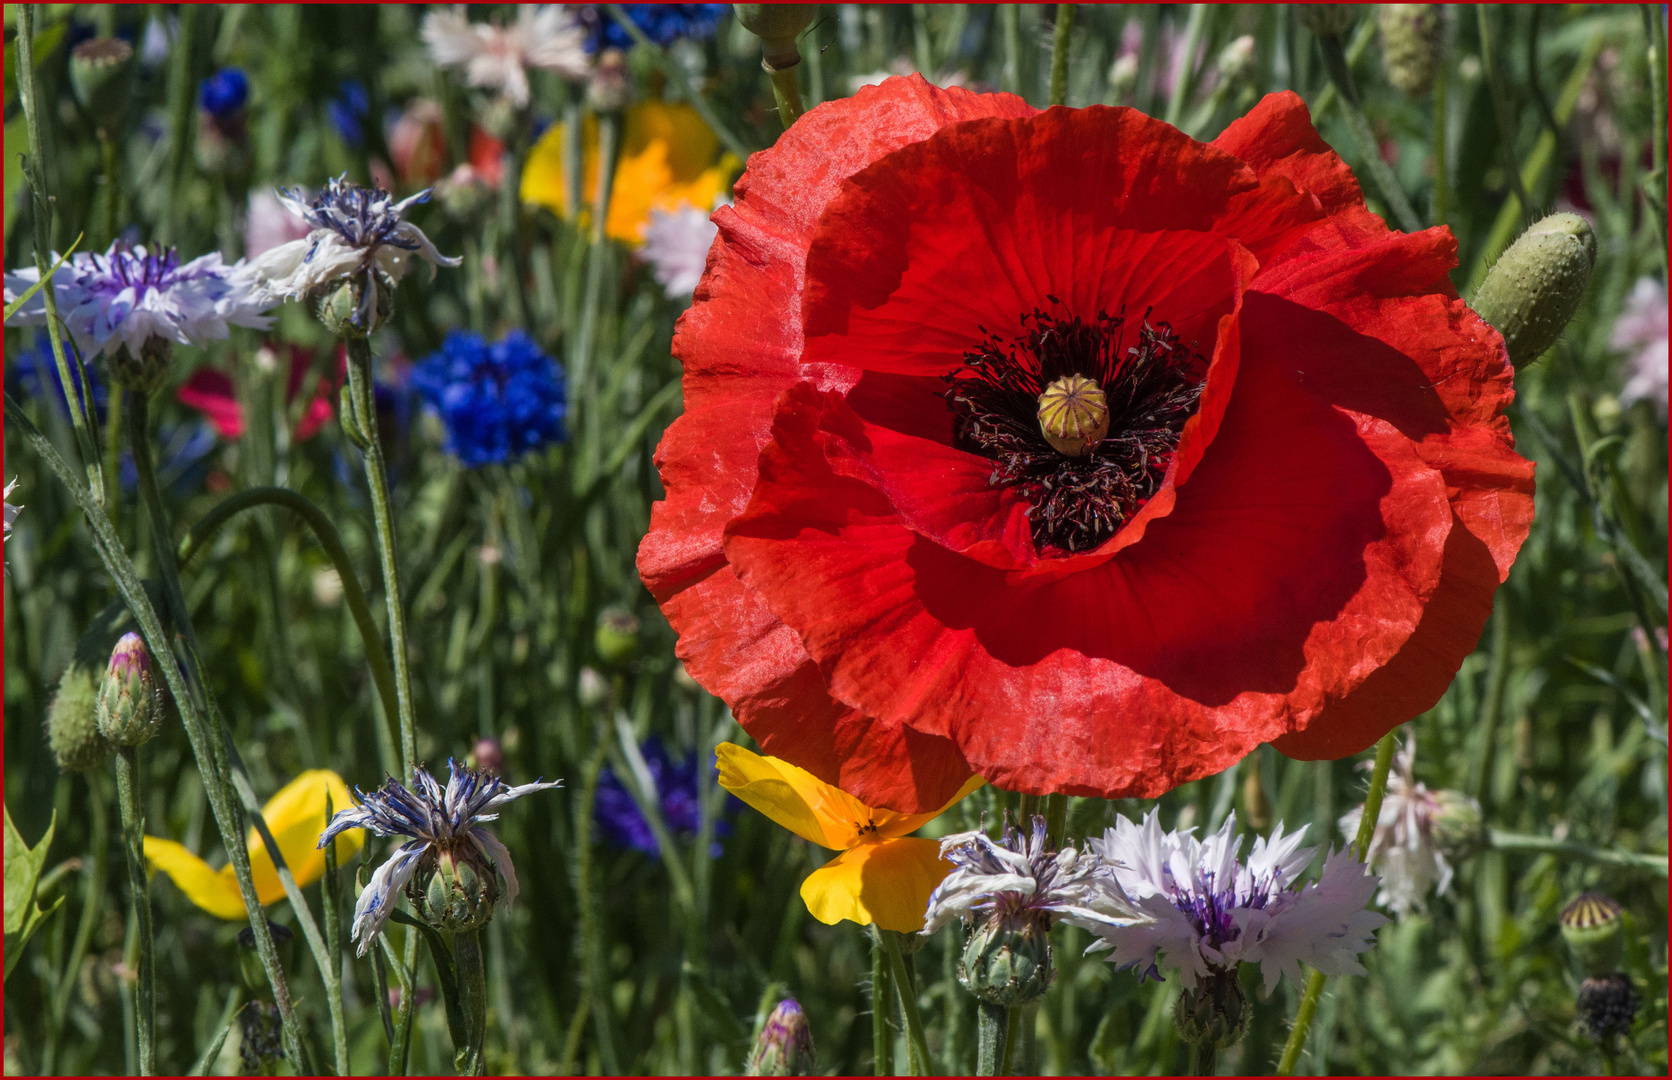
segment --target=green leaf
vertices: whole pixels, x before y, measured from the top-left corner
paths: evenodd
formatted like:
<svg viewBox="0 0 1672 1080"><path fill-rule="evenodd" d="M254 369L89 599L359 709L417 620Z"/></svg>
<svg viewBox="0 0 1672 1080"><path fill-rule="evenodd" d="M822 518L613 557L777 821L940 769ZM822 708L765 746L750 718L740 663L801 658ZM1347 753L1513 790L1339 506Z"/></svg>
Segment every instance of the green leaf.
<svg viewBox="0 0 1672 1080"><path fill-rule="evenodd" d="M43 838L31 849L16 828L9 814L9 808L4 808L4 921L5 977L9 975L21 958L24 946L34 933L64 902L63 896L48 909L42 910L35 904L35 896L55 828L55 813Z"/></svg>
<svg viewBox="0 0 1672 1080"><path fill-rule="evenodd" d="M48 273L4 308L4 317L7 321L48 282L52 280L58 269L69 259L86 234L82 232L51 268Z"/></svg>

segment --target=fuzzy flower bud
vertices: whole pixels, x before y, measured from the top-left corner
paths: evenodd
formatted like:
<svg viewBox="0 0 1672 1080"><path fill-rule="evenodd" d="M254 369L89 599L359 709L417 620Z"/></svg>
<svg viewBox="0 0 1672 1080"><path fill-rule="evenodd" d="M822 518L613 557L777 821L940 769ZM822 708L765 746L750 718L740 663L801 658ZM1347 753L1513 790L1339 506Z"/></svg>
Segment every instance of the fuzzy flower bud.
<svg viewBox="0 0 1672 1080"><path fill-rule="evenodd" d="M488 773L499 775L503 770L504 755L500 742L490 737L483 737L476 741L467 764Z"/></svg>
<svg viewBox="0 0 1672 1080"><path fill-rule="evenodd" d="M137 358L127 344L122 344L108 355L108 363L114 382L135 394L148 396L156 392L166 380L169 373L173 345L166 338L151 336L140 346Z"/></svg>
<svg viewBox="0 0 1672 1080"><path fill-rule="evenodd" d="M1577 1014L1593 1039L1600 1043L1628 1032L1638 1010L1639 1002L1631 983L1626 975L1616 972L1605 976L1588 978L1581 984L1577 999Z"/></svg>
<svg viewBox="0 0 1672 1080"><path fill-rule="evenodd" d="M358 276L344 279L334 287L328 286L317 295L317 317L329 332L342 339L366 338L393 315L394 282L385 280L376 291L376 302L369 311L364 311L364 280Z"/></svg>
<svg viewBox="0 0 1672 1080"><path fill-rule="evenodd" d="M1175 1023L1183 1042L1208 1050L1219 1050L1235 1045L1246 1031L1251 1017L1252 1007L1241 985L1235 968L1217 973L1194 988L1184 990L1177 1000L1174 1011Z"/></svg>
<svg viewBox="0 0 1672 1080"><path fill-rule="evenodd" d="M94 38L77 44L71 52L69 65L71 88L77 100L104 130L111 131L119 120L129 97L129 78L132 66L133 48L128 42L118 38Z"/></svg>
<svg viewBox="0 0 1672 1080"><path fill-rule="evenodd" d="M1435 808L1428 819L1434 843L1446 857L1458 860L1467 858L1479 851L1485 841L1481 809L1478 801L1469 795L1449 789L1443 789L1432 794Z"/></svg>
<svg viewBox="0 0 1672 1080"><path fill-rule="evenodd" d="M1588 977L1597 978L1611 974L1618 968L1622 953L1622 935L1623 925L1622 908L1617 902L1600 893L1586 892L1567 905L1559 915L1561 934L1575 958Z"/></svg>
<svg viewBox="0 0 1672 1080"><path fill-rule="evenodd" d="M479 929L489 921L500 893L498 874L494 865L473 843L461 843L440 849L429 849L422 857L406 891L416 916L436 929L451 932Z"/></svg>
<svg viewBox="0 0 1672 1080"><path fill-rule="evenodd" d="M779 1002L762 1029L749 1056L745 1071L746 1076L807 1076L815 1073L815 1055L810 1028L806 1016L795 1000L786 998Z"/></svg>
<svg viewBox="0 0 1672 1080"><path fill-rule="evenodd" d="M61 676L57 690L48 710L46 724L48 744L61 770L83 772L100 765L111 753L112 747L99 730L97 718L98 687L94 668L74 660Z"/></svg>
<svg viewBox="0 0 1672 1080"><path fill-rule="evenodd" d="M1551 215L1534 224L1502 255L1479 288L1470 306L1503 335L1512 364L1518 369L1539 358L1554 343L1576 311L1584 295L1597 254L1596 238L1589 224L1577 214L1566 212Z"/></svg>
<svg viewBox="0 0 1672 1080"><path fill-rule="evenodd" d="M1129 53L1121 56L1112 63L1107 74L1107 81L1110 92L1119 97L1124 97L1136 84L1139 67L1137 55Z"/></svg>
<svg viewBox="0 0 1672 1080"><path fill-rule="evenodd" d="M733 4L734 10L741 25L750 32L761 39L763 48L763 68L769 72L783 70L797 65L801 59L796 40L812 21L817 5L805 4Z"/></svg>
<svg viewBox="0 0 1672 1080"><path fill-rule="evenodd" d="M163 711L161 697L152 668L150 655L140 634L130 632L123 635L112 652L104 680L99 690L96 706L97 723L101 734L116 746L135 747L153 737L161 726Z"/></svg>
<svg viewBox="0 0 1672 1080"><path fill-rule="evenodd" d="M640 622L631 612L621 609L611 609L600 614L596 628L594 644L599 658L610 667L619 668L629 664L638 654Z"/></svg>
<svg viewBox="0 0 1672 1080"><path fill-rule="evenodd" d="M1383 54L1384 71L1391 85L1409 96L1416 97L1427 93L1431 87L1439 60L1443 27L1441 7L1435 4L1383 4L1379 6L1378 18Z"/></svg>
<svg viewBox="0 0 1672 1080"><path fill-rule="evenodd" d="M1353 26L1357 18L1359 4L1304 4L1297 6L1296 11L1303 26L1319 37L1343 34Z"/></svg>
<svg viewBox="0 0 1672 1080"><path fill-rule="evenodd" d="M1009 1007L1029 1004L1044 997L1055 977L1048 926L1032 923L1013 930L996 919L978 924L965 947L959 970L960 981L976 997L991 1004Z"/></svg>

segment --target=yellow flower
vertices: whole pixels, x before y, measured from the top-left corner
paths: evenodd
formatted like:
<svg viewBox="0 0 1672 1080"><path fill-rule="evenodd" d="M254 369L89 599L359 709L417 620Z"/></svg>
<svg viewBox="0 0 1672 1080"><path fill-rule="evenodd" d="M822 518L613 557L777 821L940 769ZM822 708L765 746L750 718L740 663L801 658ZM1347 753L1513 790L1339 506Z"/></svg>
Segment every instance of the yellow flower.
<svg viewBox="0 0 1672 1080"><path fill-rule="evenodd" d="M652 208L671 212L688 205L708 212L719 196L729 193L731 181L742 165L734 154L721 154L719 139L690 104L648 100L626 110L622 146L612 186L605 233L612 238L635 246L643 241ZM530 153L522 172L521 199L545 206L561 217L569 216L562 168L564 127L560 123L549 128ZM598 138L597 121L589 115L583 123L583 202L590 204L597 194Z"/></svg>
<svg viewBox="0 0 1672 1080"><path fill-rule="evenodd" d="M938 841L907 836L984 784L980 777L972 777L945 806L930 813L912 815L869 807L834 786L822 782L804 770L776 758L760 755L728 742L716 747L721 786L771 819L805 839L842 853L815 871L802 884L801 895L814 917L829 925L844 920L905 932L921 930L930 893L954 867L940 858Z"/></svg>
<svg viewBox="0 0 1672 1080"><path fill-rule="evenodd" d="M307 770L280 790L263 806L263 815L298 886L307 886L324 875L324 852L315 846L326 825L325 804L328 792L334 810L355 805L343 778L329 770ZM144 853L152 869L164 871L197 906L222 919L245 920L248 916L231 864L218 871L177 842L152 836L143 837ZM273 903L284 895L272 858L253 827L247 839L255 888L263 905ZM359 851L364 842L364 830L356 829L343 832L337 840L337 858L343 863Z"/></svg>

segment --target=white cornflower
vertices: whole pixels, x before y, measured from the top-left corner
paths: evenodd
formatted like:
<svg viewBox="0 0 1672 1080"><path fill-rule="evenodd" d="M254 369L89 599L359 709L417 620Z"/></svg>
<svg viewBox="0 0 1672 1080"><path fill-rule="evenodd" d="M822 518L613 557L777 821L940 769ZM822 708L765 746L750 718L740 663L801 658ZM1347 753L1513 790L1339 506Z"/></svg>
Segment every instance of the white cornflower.
<svg viewBox="0 0 1672 1080"><path fill-rule="evenodd" d="M319 848L348 828L365 828L380 836L409 836L373 874L356 902L352 932L358 954L364 956L389 917L402 889L422 870L407 894L421 918L443 930L475 929L487 921L497 898L509 909L519 892L518 880L507 848L479 823L497 819L496 809L529 793L560 786L560 781L508 786L496 775L459 767L449 759L449 781L444 790L425 768L415 768L411 788L391 778L370 795L355 789L361 805L338 811L319 838ZM503 895L497 879L504 879Z"/></svg>
<svg viewBox="0 0 1672 1080"><path fill-rule="evenodd" d="M954 919L996 923L1008 931L1037 926L1048 929L1052 917L1095 932L1114 927L1122 927L1143 919L1113 883L1109 869L1096 855L1067 846L1055 851L1048 850L1045 819L1035 816L1031 836L1024 836L1015 825L1007 823L998 842L981 830L951 835L941 839L940 856L956 867L930 895L922 934L931 934Z"/></svg>
<svg viewBox="0 0 1672 1080"><path fill-rule="evenodd" d="M420 32L438 67L464 67L468 84L496 92L520 109L529 103L530 91L526 68L552 69L568 80L579 82L587 77L589 64L584 46L586 33L572 14L560 5L526 5L519 7L515 21L508 27L469 21L463 7L434 10L425 16Z"/></svg>
<svg viewBox="0 0 1672 1080"><path fill-rule="evenodd" d="M1627 382L1619 397L1620 403L1628 406L1638 400L1652 401L1661 417L1667 416L1668 400L1669 331L1667 288L1652 277L1638 279L1615 325L1610 341L1612 347L1627 354L1629 362Z"/></svg>
<svg viewBox="0 0 1672 1080"><path fill-rule="evenodd" d="M1389 775L1383 801L1368 852L1368 863L1381 874L1381 886L1375 901L1403 919L1413 911L1425 911L1427 893L1445 894L1454 872L1443 851L1451 833L1471 818L1479 823L1479 803L1469 796L1449 791L1433 792L1413 777L1415 738L1405 742ZM1363 814L1362 804L1343 815L1338 823L1344 837L1356 836Z"/></svg>
<svg viewBox="0 0 1672 1080"><path fill-rule="evenodd" d="M273 320L263 314L274 303L249 285L244 275L245 264L225 265L219 253L210 253L182 265L174 248L152 249L117 241L106 253L77 253L54 273L52 285L59 314L85 360L126 345L135 356L150 338L196 346L228 336L230 324L266 330ZM4 275L4 299L9 304L40 280L38 267L27 267ZM37 293L6 323L19 326L44 325L47 318L44 291Z"/></svg>
<svg viewBox="0 0 1672 1080"><path fill-rule="evenodd" d="M22 504L14 504L10 502L10 498L19 481L14 479L4 487L4 532L3 539L8 542L13 523L19 511L23 508Z"/></svg>
<svg viewBox="0 0 1672 1080"><path fill-rule="evenodd" d="M386 190L362 187L341 177L328 181L324 190L308 202L286 188L278 189L278 201L312 227L307 236L270 249L248 264L248 275L274 296L298 300L327 284L354 277L364 286L354 318L356 326L367 327L378 303L380 279L391 289L407 271L414 254L435 266L458 267L462 259L443 256L421 230L402 217L409 208L430 198L428 189L396 203Z"/></svg>
<svg viewBox="0 0 1672 1080"><path fill-rule="evenodd" d="M705 268L707 256L718 231L711 219L711 212L688 205L671 212L652 207L641 256L651 264L655 278L670 299L691 296ZM730 200L721 198L715 206L730 205Z"/></svg>
<svg viewBox="0 0 1672 1080"><path fill-rule="evenodd" d="M1305 832L1284 834L1280 823L1269 838L1257 838L1246 864L1240 863L1234 813L1217 833L1199 842L1191 830L1162 833L1155 810L1139 825L1118 816L1115 827L1087 843L1110 867L1122 892L1151 921L1097 931L1101 939L1087 951L1109 950L1109 960L1121 967L1139 967L1141 978L1162 978L1161 967L1178 970L1184 987L1193 990L1199 982L1229 976L1239 963L1259 963L1268 993L1283 974L1301 986L1301 960L1327 975L1365 973L1356 956L1373 946L1372 931L1389 920L1365 909L1378 883L1345 849L1327 857L1320 880L1293 890L1317 849L1300 847Z"/></svg>

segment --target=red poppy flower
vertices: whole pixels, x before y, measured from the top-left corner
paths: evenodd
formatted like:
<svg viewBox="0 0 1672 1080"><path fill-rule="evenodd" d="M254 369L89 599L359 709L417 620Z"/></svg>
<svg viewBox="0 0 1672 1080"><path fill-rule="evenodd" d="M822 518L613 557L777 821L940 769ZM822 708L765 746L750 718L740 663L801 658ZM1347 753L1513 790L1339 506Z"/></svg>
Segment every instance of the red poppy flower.
<svg viewBox="0 0 1672 1080"><path fill-rule="evenodd" d="M1016 97L937 89L911 76L814 109L748 165L673 347L684 366L685 414L668 429L657 458L666 492L639 553L640 573L680 635L679 653L696 679L724 699L762 747L873 804L911 813L944 803L971 771L1014 791L1148 797L1230 766L1263 741L1299 758L1344 757L1435 703L1474 644L1531 521L1532 465L1515 454L1505 418L1513 374L1500 336L1458 300L1448 280L1456 242L1445 228L1404 236L1367 211L1352 173L1315 133L1299 97L1273 94L1209 145L1126 108L1033 110Z"/></svg>
<svg viewBox="0 0 1672 1080"><path fill-rule="evenodd" d="M202 412L223 438L234 441L243 435L244 417L232 378L224 372L211 368L198 368L176 391L177 400ZM323 375L317 376L315 392L296 424L293 437L296 442L305 441L318 432L333 416L334 402L346 372L346 353L339 347L335 379L328 379ZM289 366L286 388L286 404L295 400L309 374L311 359L307 350L289 345Z"/></svg>

